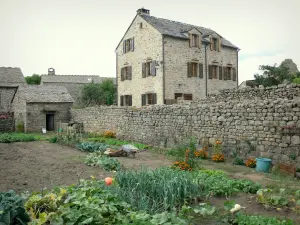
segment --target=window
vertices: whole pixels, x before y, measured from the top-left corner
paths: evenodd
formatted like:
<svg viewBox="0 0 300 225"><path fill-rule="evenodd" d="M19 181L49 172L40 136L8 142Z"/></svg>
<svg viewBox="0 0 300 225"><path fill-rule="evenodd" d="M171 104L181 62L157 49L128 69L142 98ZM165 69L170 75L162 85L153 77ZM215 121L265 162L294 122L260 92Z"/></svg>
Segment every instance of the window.
<svg viewBox="0 0 300 225"><path fill-rule="evenodd" d="M220 39L218 38L211 38L211 44L210 45L211 51L220 51Z"/></svg>
<svg viewBox="0 0 300 225"><path fill-rule="evenodd" d="M219 68L219 80L222 80L223 78L223 69L221 65Z"/></svg>
<svg viewBox="0 0 300 225"><path fill-rule="evenodd" d="M199 47L199 35L195 34L190 34L190 47Z"/></svg>
<svg viewBox="0 0 300 225"><path fill-rule="evenodd" d="M131 39L124 40L123 43L123 53L128 53L126 52L134 51L134 38L129 38Z"/></svg>
<svg viewBox="0 0 300 225"><path fill-rule="evenodd" d="M187 100L192 100L192 94L177 93L174 94L175 99L182 98L180 99Z"/></svg>
<svg viewBox="0 0 300 225"><path fill-rule="evenodd" d="M132 80L132 67L130 66L125 67L121 68L121 81L128 80Z"/></svg>
<svg viewBox="0 0 300 225"><path fill-rule="evenodd" d="M156 76L156 62L154 61L148 61L150 62L143 63L142 66L142 77L144 78L148 76Z"/></svg>
<svg viewBox="0 0 300 225"><path fill-rule="evenodd" d="M190 77L197 77L198 75L198 63L192 62L188 62L188 66L187 64L188 69L187 76Z"/></svg>
<svg viewBox="0 0 300 225"><path fill-rule="evenodd" d="M139 25L140 29L144 28L143 27L143 25L142 21Z"/></svg>
<svg viewBox="0 0 300 225"><path fill-rule="evenodd" d="M124 96L120 96L120 106L132 106L132 95L122 95Z"/></svg>
<svg viewBox="0 0 300 225"><path fill-rule="evenodd" d="M149 105L157 104L157 100L156 93L150 93L148 94L142 94L142 106Z"/></svg>
<svg viewBox="0 0 300 225"><path fill-rule="evenodd" d="M231 67L226 67L226 80L231 80Z"/></svg>
<svg viewBox="0 0 300 225"><path fill-rule="evenodd" d="M209 79L217 79L218 77L218 66L214 65L209 65Z"/></svg>

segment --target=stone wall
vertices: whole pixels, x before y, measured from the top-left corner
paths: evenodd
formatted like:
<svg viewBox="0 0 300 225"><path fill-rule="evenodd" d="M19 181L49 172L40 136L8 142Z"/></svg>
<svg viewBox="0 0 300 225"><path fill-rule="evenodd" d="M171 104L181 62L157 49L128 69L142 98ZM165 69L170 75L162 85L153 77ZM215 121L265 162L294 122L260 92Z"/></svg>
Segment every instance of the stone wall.
<svg viewBox="0 0 300 225"><path fill-rule="evenodd" d="M13 113L3 112L0 111L0 132L10 132L14 131L14 118Z"/></svg>
<svg viewBox="0 0 300 225"><path fill-rule="evenodd" d="M17 88L15 87L0 87L0 111L5 112L10 112L11 110L11 102L15 93L15 92Z"/></svg>
<svg viewBox="0 0 300 225"><path fill-rule="evenodd" d="M71 113L74 121L78 122L82 122L86 131L103 131L108 129L116 131L119 138L127 139L158 146L172 146L181 142L187 138L195 136L200 143L208 142L213 143L218 139L223 141L224 145L224 149L226 153L235 152L239 155L245 157L249 155L255 157L260 156L272 158L274 162L285 161L296 162L300 168L300 114L299 85L293 85L276 88L278 89L260 89L256 90L252 89L245 91L225 92L188 105L154 106L140 108L128 107L99 107L80 109L73 109ZM226 98L226 102L222 101Z"/></svg>
<svg viewBox="0 0 300 225"><path fill-rule="evenodd" d="M49 112L54 112L54 128L56 131L57 127L57 123L59 122L66 123L70 121L70 110L68 110L72 107L72 103L27 103L26 108L26 132L41 131L42 128L46 128L46 113Z"/></svg>

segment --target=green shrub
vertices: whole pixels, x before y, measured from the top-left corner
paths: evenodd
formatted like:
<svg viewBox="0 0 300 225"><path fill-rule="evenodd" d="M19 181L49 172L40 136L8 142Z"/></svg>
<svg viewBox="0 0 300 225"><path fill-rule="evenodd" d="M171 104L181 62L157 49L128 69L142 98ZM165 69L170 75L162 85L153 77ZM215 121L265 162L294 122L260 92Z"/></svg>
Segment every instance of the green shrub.
<svg viewBox="0 0 300 225"><path fill-rule="evenodd" d="M37 141L38 139L38 137L32 134L16 133L3 133L5 134L0 134L0 143L5 143L22 142L26 142Z"/></svg>
<svg viewBox="0 0 300 225"><path fill-rule="evenodd" d="M76 145L77 148L82 151L89 152L101 152L103 153L109 146L103 143L84 142L81 143Z"/></svg>
<svg viewBox="0 0 300 225"><path fill-rule="evenodd" d="M49 142L52 143L56 143L57 141L57 136L52 136L54 137L49 138Z"/></svg>
<svg viewBox="0 0 300 225"><path fill-rule="evenodd" d="M16 126L16 132L24 132L24 122L22 121L18 121L17 125Z"/></svg>
<svg viewBox="0 0 300 225"><path fill-rule="evenodd" d="M92 153L86 156L85 163L86 164L89 166L99 166L103 167L106 171L116 171L120 169L121 167L121 165L117 159L111 158L100 153Z"/></svg>
<svg viewBox="0 0 300 225"><path fill-rule="evenodd" d="M7 225L20 225L27 224L30 220L29 215L27 214L23 205L24 203L22 198L13 191L8 191L10 192L0 192L0 224Z"/></svg>
<svg viewBox="0 0 300 225"><path fill-rule="evenodd" d="M244 165L244 160L238 157L237 157L233 160L233 164L236 165Z"/></svg>
<svg viewBox="0 0 300 225"><path fill-rule="evenodd" d="M241 225L269 225L267 224L274 225L294 225L293 221L288 219L289 220L280 220L276 218L272 217L257 216L253 216L245 215L241 213L238 213L235 218L234 220L234 224Z"/></svg>

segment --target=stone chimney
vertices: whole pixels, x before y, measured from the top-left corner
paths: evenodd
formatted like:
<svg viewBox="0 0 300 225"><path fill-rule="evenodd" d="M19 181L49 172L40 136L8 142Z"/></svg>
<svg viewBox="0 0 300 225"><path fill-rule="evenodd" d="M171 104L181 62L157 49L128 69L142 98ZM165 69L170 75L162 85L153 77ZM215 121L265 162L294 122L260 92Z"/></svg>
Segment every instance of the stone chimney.
<svg viewBox="0 0 300 225"><path fill-rule="evenodd" d="M142 8L141 8L137 10L137 14L140 15L150 15L150 10Z"/></svg>
<svg viewBox="0 0 300 225"><path fill-rule="evenodd" d="M55 75L55 69L53 68L49 68L48 71L48 75Z"/></svg>

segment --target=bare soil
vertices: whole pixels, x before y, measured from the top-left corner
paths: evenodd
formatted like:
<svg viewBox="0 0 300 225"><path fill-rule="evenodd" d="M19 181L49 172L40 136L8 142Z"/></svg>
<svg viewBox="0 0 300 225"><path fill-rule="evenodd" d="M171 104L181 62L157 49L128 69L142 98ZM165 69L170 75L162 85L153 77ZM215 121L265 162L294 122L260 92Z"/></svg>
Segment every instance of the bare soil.
<svg viewBox="0 0 300 225"><path fill-rule="evenodd" d="M17 192L28 191L41 191L42 188L51 188L54 186L75 184L81 179L87 179L92 175L98 178L103 178L114 174L97 167L91 167L87 166L83 163L86 153L80 151L75 148L64 146L43 141L36 141L38 142L14 143L6 144L0 143L0 191L7 191L11 189ZM131 157L119 157L118 159L125 168L138 168L143 165L152 168L156 168L161 166L170 164L172 162L164 158L164 156L149 152L143 151L144 152L137 153L135 158Z"/></svg>

